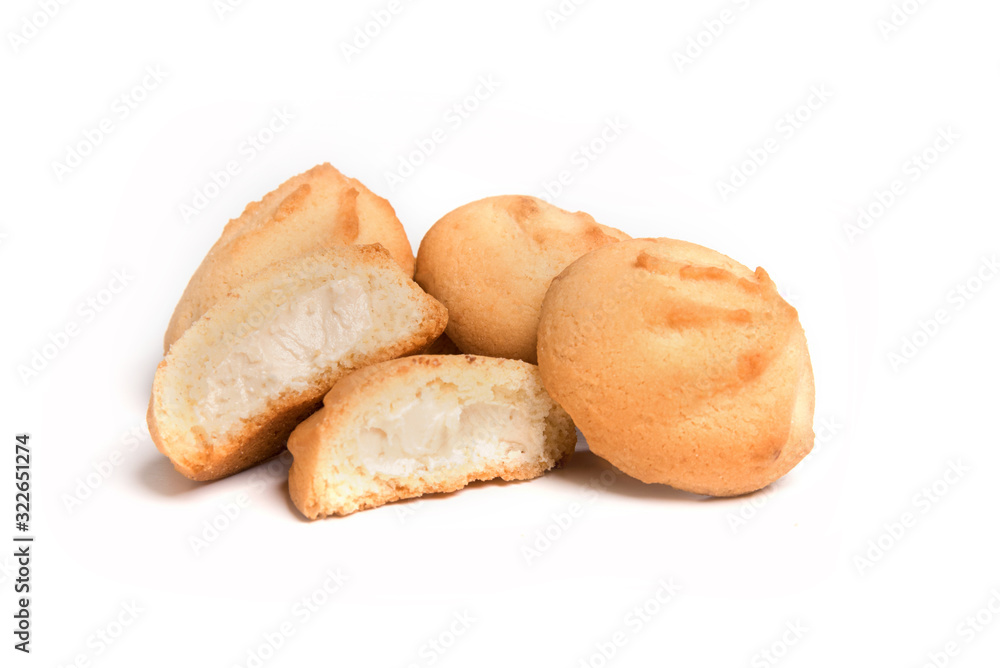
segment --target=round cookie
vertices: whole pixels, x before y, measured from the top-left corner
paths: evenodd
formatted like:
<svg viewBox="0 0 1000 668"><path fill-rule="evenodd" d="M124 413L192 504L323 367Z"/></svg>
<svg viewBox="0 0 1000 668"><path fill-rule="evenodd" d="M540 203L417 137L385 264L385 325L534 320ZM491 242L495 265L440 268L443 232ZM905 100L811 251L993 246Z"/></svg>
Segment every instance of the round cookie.
<svg viewBox="0 0 1000 668"><path fill-rule="evenodd" d="M538 338L539 368L547 391L565 408L588 441L591 450L636 479L702 494L730 497L763 488L792 469L813 447L814 380L805 338L796 310L781 297L764 269L752 270L719 253L691 243L666 239L635 239L603 247L578 259L553 281L542 306Z"/></svg>
<svg viewBox="0 0 1000 668"><path fill-rule="evenodd" d="M552 279L575 259L592 250L629 237L619 230L601 225L585 212L571 213L537 198L525 196L496 196L467 204L448 214L432 226L421 242L417 255L415 281L449 309L448 336L463 353L518 359L531 363L537 361L536 342L539 312L545 293Z"/></svg>

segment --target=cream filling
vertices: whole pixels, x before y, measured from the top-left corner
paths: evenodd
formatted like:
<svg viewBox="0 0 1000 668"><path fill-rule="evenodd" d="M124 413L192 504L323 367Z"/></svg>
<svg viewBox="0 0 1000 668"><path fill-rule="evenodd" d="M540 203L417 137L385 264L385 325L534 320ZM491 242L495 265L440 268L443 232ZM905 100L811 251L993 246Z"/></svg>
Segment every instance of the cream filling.
<svg viewBox="0 0 1000 668"><path fill-rule="evenodd" d="M284 391L304 389L316 374L332 367L349 352L372 326L371 306L368 295L356 276L328 282L277 307L265 323L236 341L222 359L214 364L214 368L205 370L204 383L194 386L191 393L196 412L204 428L223 427L238 419L247 417L264 409L270 398Z"/></svg>
<svg viewBox="0 0 1000 668"><path fill-rule="evenodd" d="M449 400L447 405L425 392L422 396L392 412L372 419L358 433L357 450L360 462L369 473L394 476L403 476L506 459L519 462L543 449L544 435L523 412L509 405L483 402L458 405Z"/></svg>

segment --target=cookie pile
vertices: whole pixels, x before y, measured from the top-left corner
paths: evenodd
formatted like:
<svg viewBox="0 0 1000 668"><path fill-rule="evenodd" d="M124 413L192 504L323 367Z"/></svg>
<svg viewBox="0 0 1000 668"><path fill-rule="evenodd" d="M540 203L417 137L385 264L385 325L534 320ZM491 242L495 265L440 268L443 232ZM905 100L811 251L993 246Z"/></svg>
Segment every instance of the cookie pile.
<svg viewBox="0 0 1000 668"><path fill-rule="evenodd" d="M710 249L671 239L635 239L582 213L570 213L533 197L501 196L470 203L444 216L425 235L415 261L404 230L389 203L326 163L290 179L229 223L184 290L165 335L165 356L156 372L148 416L152 440L182 474L196 480L213 480L246 469L288 448L294 457L288 483L294 505L308 518L345 514L428 493L453 491L479 479L530 480L570 459L579 427L591 450L638 480L721 497L758 490L785 474L811 450L814 387L806 341L796 312L778 293L764 269L754 271Z"/></svg>

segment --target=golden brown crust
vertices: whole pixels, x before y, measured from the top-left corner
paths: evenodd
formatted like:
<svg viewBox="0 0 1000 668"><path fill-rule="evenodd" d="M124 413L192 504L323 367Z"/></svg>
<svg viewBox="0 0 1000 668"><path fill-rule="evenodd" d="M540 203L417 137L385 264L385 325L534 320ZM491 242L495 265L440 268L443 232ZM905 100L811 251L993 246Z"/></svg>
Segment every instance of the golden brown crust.
<svg viewBox="0 0 1000 668"><path fill-rule="evenodd" d="M181 337L158 367L147 416L151 437L159 450L170 458L179 472L194 480L213 480L241 471L282 451L291 432L299 423L320 407L323 395L343 376L355 369L419 351L441 334L447 322L447 312L442 305L425 293L402 273L384 248L376 244L338 248L272 265L219 301ZM215 345L226 345L226 338L211 334L216 327L231 332L243 321L240 317L255 293L266 293L268 281L281 276L294 286L296 271L329 263L337 264L358 275L379 271L394 289L404 290L419 308L419 321L412 333L400 334L391 344L346 360L303 391L286 393L271 400L266 411L245 420L241 429L232 431L219 438L210 438L201 427L180 417L184 412L170 408L179 400L178 377L172 370L172 365L185 366L190 351L207 340L216 341Z"/></svg>
<svg viewBox="0 0 1000 668"><path fill-rule="evenodd" d="M554 280L542 307L538 347L541 376L551 395L571 414L593 451L639 480L668 484L684 490L719 496L737 495L764 487L789 471L812 447L813 378L805 338L796 312L779 294L763 268L753 272L723 255L693 244L665 239L637 239L602 248L579 259Z"/></svg>
<svg viewBox="0 0 1000 668"><path fill-rule="evenodd" d="M165 353L180 335L218 300L245 280L271 263L317 252L325 248L353 244L380 243L388 250L407 276L413 276L414 258L404 230L390 204L370 191L356 179L346 177L327 162L289 179L259 201L248 204L240 217L229 221L220 237L191 278L173 314L164 339Z"/></svg>
<svg viewBox="0 0 1000 668"><path fill-rule="evenodd" d="M554 465L559 466L571 457L576 443L575 427L567 414L546 395L534 366L519 361L467 355L417 355L367 367L341 379L325 397L322 408L295 429L288 441L288 447L294 458L289 473L289 491L294 504L307 518L314 519L331 515L342 515L425 494L451 492L462 488L474 481L500 478L507 481L532 479L539 476ZM550 462L536 461L519 464L507 461L494 462L477 470L449 476L435 476L431 472L410 478L396 478L362 494L348 498L330 498L343 495L329 473L338 471L350 461L347 453L355 444L344 441L343 435L349 432L349 426L367 406L388 388L401 385L416 388L433 380L460 384L462 374L470 370L482 381L519 388L547 406L545 433L546 449ZM348 473L361 477L366 474L359 469Z"/></svg>
<svg viewBox="0 0 1000 668"><path fill-rule="evenodd" d="M304 393L299 393L285 398L273 407L268 414L256 417L241 431L222 442L205 449L188 449L176 441L167 441L159 429L158 420L154 413L154 400L152 396L147 413L147 421L153 441L160 452L170 458L176 470L193 481L209 481L223 478L242 471L283 451L289 435L304 420L320 408L322 401Z"/></svg>
<svg viewBox="0 0 1000 668"><path fill-rule="evenodd" d="M586 252L628 237L624 232L599 224L585 212L570 213L536 198L524 196L500 196L488 198L467 204L447 214L429 230L420 244L415 280L449 309L450 318L447 334L462 352L537 362L536 337L540 307L549 282L566 266Z"/></svg>

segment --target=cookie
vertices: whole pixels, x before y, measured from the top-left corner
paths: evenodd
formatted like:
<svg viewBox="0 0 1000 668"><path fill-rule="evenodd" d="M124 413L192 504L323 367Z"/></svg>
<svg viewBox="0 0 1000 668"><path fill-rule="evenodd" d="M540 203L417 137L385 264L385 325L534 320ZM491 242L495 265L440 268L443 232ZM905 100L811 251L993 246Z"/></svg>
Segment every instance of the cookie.
<svg viewBox="0 0 1000 668"><path fill-rule="evenodd" d="M552 282L541 309L538 346L540 372L547 390L569 413L586 438L591 450L628 474L647 483L661 483L692 492L716 496L738 495L765 487L792 469L811 449L813 443L814 381L806 340L795 309L782 298L764 269L753 271L722 254L694 244L667 239L636 239L603 247L576 260Z"/></svg>
<svg viewBox="0 0 1000 668"><path fill-rule="evenodd" d="M415 281L449 309L448 337L465 353L511 358L535 363L539 310L550 281L571 262L587 252L629 237L621 231L601 225L585 212L571 213L536 198L524 196L499 196L472 202L452 211L432 226L421 242L417 256Z"/></svg>
<svg viewBox="0 0 1000 668"><path fill-rule="evenodd" d="M414 259L405 232L390 204L370 191L359 181L345 176L326 162L290 179L258 201L248 205L241 216L230 221L190 280L173 314L164 338L164 352L195 321L217 301L242 282L271 263L341 245L379 243L388 250L407 276L413 277Z"/></svg>
<svg viewBox="0 0 1000 668"><path fill-rule="evenodd" d="M295 506L309 519L345 514L420 495L457 490L476 480L524 480L537 477L571 456L576 442L576 431L569 417L544 391L536 367L519 361L463 355L422 355L393 360L357 371L338 382L325 398L324 407L294 430L287 445L294 458L289 474L289 490Z"/></svg>
<svg viewBox="0 0 1000 668"><path fill-rule="evenodd" d="M156 371L148 415L149 430L157 448L171 459L178 471L195 480L212 480L237 472L282 451L293 428L320 407L324 395L348 372L424 349L442 333L448 317L445 309L408 278L381 245L345 246L270 265L219 300L176 341Z"/></svg>

